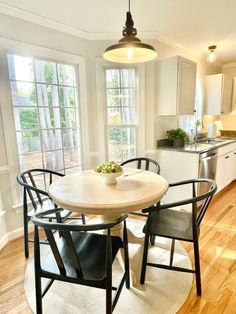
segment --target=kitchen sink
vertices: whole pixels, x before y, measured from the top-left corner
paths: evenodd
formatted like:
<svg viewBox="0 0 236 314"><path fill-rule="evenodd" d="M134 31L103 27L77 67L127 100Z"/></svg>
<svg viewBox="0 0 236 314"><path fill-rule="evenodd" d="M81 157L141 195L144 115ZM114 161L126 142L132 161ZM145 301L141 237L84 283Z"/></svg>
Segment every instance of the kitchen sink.
<svg viewBox="0 0 236 314"><path fill-rule="evenodd" d="M223 139L204 139L202 140L197 140L197 143L204 144L216 144L221 142L225 142L225 140Z"/></svg>

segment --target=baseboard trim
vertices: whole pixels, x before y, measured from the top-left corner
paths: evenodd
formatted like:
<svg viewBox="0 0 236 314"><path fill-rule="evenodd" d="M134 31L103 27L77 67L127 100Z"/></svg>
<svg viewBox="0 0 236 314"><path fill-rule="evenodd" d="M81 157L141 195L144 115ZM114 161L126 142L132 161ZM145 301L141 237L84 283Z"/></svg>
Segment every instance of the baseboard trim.
<svg viewBox="0 0 236 314"><path fill-rule="evenodd" d="M16 239L23 236L24 232L23 227L16 229L5 234L0 240L0 249L1 251L8 242ZM31 224L29 224L28 228L30 233L31 232L33 231L33 225Z"/></svg>

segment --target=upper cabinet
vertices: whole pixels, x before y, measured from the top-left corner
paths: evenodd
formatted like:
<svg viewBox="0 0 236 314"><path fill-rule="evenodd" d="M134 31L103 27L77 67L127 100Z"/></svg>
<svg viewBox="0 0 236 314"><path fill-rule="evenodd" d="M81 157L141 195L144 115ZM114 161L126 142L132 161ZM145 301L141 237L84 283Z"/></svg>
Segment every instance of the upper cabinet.
<svg viewBox="0 0 236 314"><path fill-rule="evenodd" d="M158 115L192 115L194 112L194 104L196 84L196 63L180 56L176 56L170 58L164 59L157 62L157 82L156 97L157 101Z"/></svg>
<svg viewBox="0 0 236 314"><path fill-rule="evenodd" d="M221 74L217 74L211 75L206 76L206 97L205 114L210 115L215 115L228 114L231 112L232 92L233 81L232 78L220 73Z"/></svg>

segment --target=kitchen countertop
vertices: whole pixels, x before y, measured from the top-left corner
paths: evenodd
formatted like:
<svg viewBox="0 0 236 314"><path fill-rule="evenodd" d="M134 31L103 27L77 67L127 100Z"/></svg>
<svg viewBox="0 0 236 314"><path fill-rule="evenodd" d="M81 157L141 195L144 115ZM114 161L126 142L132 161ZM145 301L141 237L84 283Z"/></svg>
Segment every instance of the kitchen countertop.
<svg viewBox="0 0 236 314"><path fill-rule="evenodd" d="M196 142L198 143L188 144L183 147L175 147L165 146L157 147L158 150L166 150L183 152L192 153L201 153L215 149L226 145L231 143L236 142L236 138L220 138L208 143Z"/></svg>

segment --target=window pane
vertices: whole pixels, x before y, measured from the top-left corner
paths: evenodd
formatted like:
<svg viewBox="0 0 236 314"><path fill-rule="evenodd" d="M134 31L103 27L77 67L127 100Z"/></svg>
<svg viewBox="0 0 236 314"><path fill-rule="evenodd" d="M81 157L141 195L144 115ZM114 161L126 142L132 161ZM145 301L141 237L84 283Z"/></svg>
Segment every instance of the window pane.
<svg viewBox="0 0 236 314"><path fill-rule="evenodd" d="M12 101L14 106L36 106L36 97L35 88L34 84L30 83L21 82L17 82L13 81L11 84Z"/></svg>
<svg viewBox="0 0 236 314"><path fill-rule="evenodd" d="M61 124L62 127L74 128L78 126L79 124L78 113L76 109L70 108L64 107L66 108L60 108Z"/></svg>
<svg viewBox="0 0 236 314"><path fill-rule="evenodd" d="M134 157L136 149L135 144L136 141L135 136L135 129L133 128L109 128L108 133L109 155L109 159L121 162L122 161L128 158Z"/></svg>
<svg viewBox="0 0 236 314"><path fill-rule="evenodd" d="M134 90L132 89L122 89L121 92L120 96L121 106L135 106Z"/></svg>
<svg viewBox="0 0 236 314"><path fill-rule="evenodd" d="M37 82L52 83L56 84L57 82L57 75L56 64L48 61L39 60L35 60L35 66L36 80Z"/></svg>
<svg viewBox="0 0 236 314"><path fill-rule="evenodd" d="M14 114L15 124L16 130L29 129L39 129L39 124L37 108L23 108L15 107L14 110Z"/></svg>
<svg viewBox="0 0 236 314"><path fill-rule="evenodd" d="M60 112L59 108L45 107L43 108L39 108L39 110L40 124L42 129L56 128L60 128L61 127L60 118Z"/></svg>
<svg viewBox="0 0 236 314"><path fill-rule="evenodd" d="M121 105L121 99L122 95L121 94L120 89L107 89L107 106L111 107L115 106L117 107Z"/></svg>
<svg viewBox="0 0 236 314"><path fill-rule="evenodd" d="M62 150L57 150L59 151L46 152L43 154L44 168L52 170L56 170L63 169L64 167L63 157L63 153Z"/></svg>
<svg viewBox="0 0 236 314"><path fill-rule="evenodd" d="M24 132L18 132L16 133L17 139L18 150L20 154L23 154L36 152L40 152L41 150L40 142L39 131L28 131Z"/></svg>
<svg viewBox="0 0 236 314"><path fill-rule="evenodd" d="M42 157L41 153L31 153L33 154L21 155L19 156L20 160L20 168L22 171L34 168L43 168Z"/></svg>
<svg viewBox="0 0 236 314"><path fill-rule="evenodd" d="M73 107L77 106L76 95L76 90L75 88L67 87L60 87L60 95L59 97L60 101L60 105L64 107Z"/></svg>
<svg viewBox="0 0 236 314"><path fill-rule="evenodd" d="M106 80L107 88L118 88L120 85L120 79L119 70L117 69L107 69L106 72Z"/></svg>
<svg viewBox="0 0 236 314"><path fill-rule="evenodd" d="M42 133L42 137L43 151L46 151L60 149L62 148L61 135L61 130L55 129L57 130L53 129L55 130L43 130Z"/></svg>
<svg viewBox="0 0 236 314"><path fill-rule="evenodd" d="M82 146L80 145L79 130L77 129L63 129L62 132L63 140L63 144L64 148L70 148Z"/></svg>
<svg viewBox="0 0 236 314"><path fill-rule="evenodd" d="M74 167L79 165L81 164L81 160L80 151L76 148L72 149L68 149L64 150L65 166L66 168L70 167Z"/></svg>
<svg viewBox="0 0 236 314"><path fill-rule="evenodd" d="M31 58L30 58L19 56L8 54L7 58L8 60L9 79L13 80L26 81L30 82L34 81L34 77L33 62Z"/></svg>
<svg viewBox="0 0 236 314"><path fill-rule="evenodd" d="M119 72L121 72L121 86L124 87L135 87L135 70L133 69L123 69Z"/></svg>
<svg viewBox="0 0 236 314"><path fill-rule="evenodd" d="M75 67L70 65L58 64L59 82L59 84L65 85L74 86L76 85L75 74Z"/></svg>
<svg viewBox="0 0 236 314"><path fill-rule="evenodd" d="M38 105L41 106L54 106L58 107L59 106L58 91L58 87L54 85L38 84L37 85L38 101Z"/></svg>

